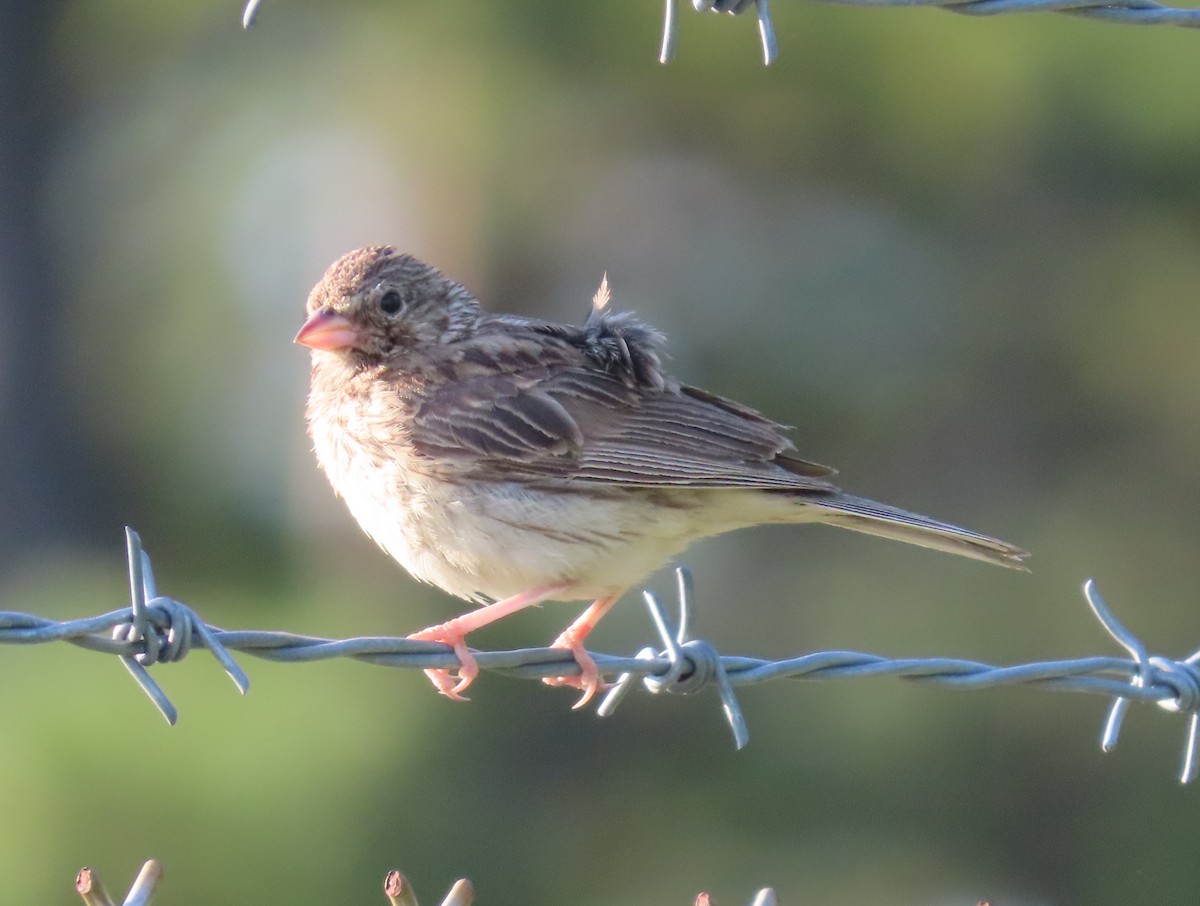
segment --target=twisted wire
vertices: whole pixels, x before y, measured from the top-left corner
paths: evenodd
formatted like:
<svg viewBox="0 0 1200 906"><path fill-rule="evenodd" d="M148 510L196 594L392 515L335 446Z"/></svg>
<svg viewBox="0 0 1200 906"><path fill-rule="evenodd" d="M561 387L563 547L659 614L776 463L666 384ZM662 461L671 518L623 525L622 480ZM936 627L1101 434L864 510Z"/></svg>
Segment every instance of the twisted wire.
<svg viewBox="0 0 1200 906"><path fill-rule="evenodd" d="M610 715L634 686L652 694L691 694L714 685L738 749L749 741L748 728L735 694L736 687L781 679L832 680L892 676L915 682L967 690L1022 685L1055 691L1098 694L1115 697L1100 740L1103 752L1115 747L1130 702L1153 702L1167 711L1188 714L1181 782L1189 783L1197 773L1196 741L1200 726L1200 650L1180 660L1152 654L1115 617L1090 578L1082 589L1093 615L1130 657L1102 656L1005 666L954 658L894 658L854 651L822 651L779 660L720 654L710 642L689 638L694 596L689 572L678 568L678 617L673 623L652 593L642 595L660 638L661 648L646 646L633 657L592 653L600 673L617 679L596 709L601 718ZM269 660L292 663L342 658L383 666L424 669L458 667L458 661L449 645L394 637L321 638L278 631L226 630L206 624L190 607L157 592L150 561L136 532L126 529L131 606L97 616L61 622L18 612L0 612L0 643L33 644L64 641L86 649L116 655L170 724L177 720L177 710L149 672L150 666L181 660L193 646L209 650L242 694L249 689L249 679L230 654L231 650ZM532 679L579 674L579 666L570 652L555 647L474 652L481 670Z"/></svg>
<svg viewBox="0 0 1200 906"><path fill-rule="evenodd" d="M1200 26L1200 8L1174 7L1149 0L822 0L839 5L866 7L901 6L936 6L962 15L989 16L1011 13L1052 12L1128 25L1170 25L1195 28ZM737 15L754 8L764 65L769 65L778 58L778 48L768 0L692 0L692 7L698 11ZM658 60L665 65L675 56L678 42L678 0L665 0L664 25ZM255 24L262 0L248 0L242 15L243 28L248 29Z"/></svg>
<svg viewBox="0 0 1200 906"><path fill-rule="evenodd" d="M163 877L163 868L156 859L146 861L121 906L149 906ZM96 869L84 866L76 875L75 886L86 906L112 906L116 902L106 889ZM383 893L391 906L419 906L410 880L401 871L394 869L387 872L383 885ZM472 906L475 900L475 888L468 878L461 878L454 882L439 906ZM777 906L778 902L774 889L762 888L755 895L748 906ZM699 893L692 906L714 906L709 893Z"/></svg>

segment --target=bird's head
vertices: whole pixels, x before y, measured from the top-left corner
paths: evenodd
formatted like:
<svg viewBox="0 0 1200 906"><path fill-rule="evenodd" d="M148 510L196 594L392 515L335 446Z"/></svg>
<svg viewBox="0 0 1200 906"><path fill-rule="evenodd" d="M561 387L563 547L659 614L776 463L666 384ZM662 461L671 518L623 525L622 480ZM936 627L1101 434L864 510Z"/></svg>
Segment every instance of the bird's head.
<svg viewBox="0 0 1200 906"><path fill-rule="evenodd" d="M467 290L430 265L390 247L372 246L349 252L333 263L310 293L306 307L307 319L294 341L317 351L331 352L359 363L382 361L394 353L451 341L467 333L479 316L479 305Z"/></svg>

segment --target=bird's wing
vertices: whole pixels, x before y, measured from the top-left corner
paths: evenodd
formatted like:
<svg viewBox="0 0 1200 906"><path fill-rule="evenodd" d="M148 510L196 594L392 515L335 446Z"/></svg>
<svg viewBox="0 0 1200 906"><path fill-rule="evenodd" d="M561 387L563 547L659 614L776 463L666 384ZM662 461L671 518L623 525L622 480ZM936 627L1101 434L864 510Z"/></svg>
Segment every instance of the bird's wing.
<svg viewBox="0 0 1200 906"><path fill-rule="evenodd" d="M429 389L415 414L409 439L430 467L495 480L571 480L646 487L772 488L820 491L837 490L826 480L834 470L791 456L793 448L780 426L750 408L694 388L670 384L643 386L590 366L558 364L476 376Z"/></svg>

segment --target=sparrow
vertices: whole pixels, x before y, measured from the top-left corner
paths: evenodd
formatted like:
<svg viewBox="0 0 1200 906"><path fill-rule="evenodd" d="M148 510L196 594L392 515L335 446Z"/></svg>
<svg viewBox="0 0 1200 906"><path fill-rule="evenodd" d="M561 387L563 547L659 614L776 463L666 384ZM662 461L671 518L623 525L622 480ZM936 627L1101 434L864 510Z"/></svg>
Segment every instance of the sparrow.
<svg viewBox="0 0 1200 906"><path fill-rule="evenodd" d="M750 407L676 380L661 365L664 336L627 312L612 312L606 277L583 326L486 312L466 288L417 258L382 245L351 251L332 264L311 292L297 342L311 349L311 382L305 415L319 464L364 531L416 578L481 606L408 637L452 645L461 667L426 671L440 693L459 700L479 671L464 639L470 632L520 610L550 600L591 600L591 605L551 644L571 651L581 674L547 681L584 690L578 708L604 685L583 641L621 595L697 540L755 524L820 522L1022 570L1026 552L1006 542L844 492L830 481L835 470L798 457L784 427Z"/></svg>

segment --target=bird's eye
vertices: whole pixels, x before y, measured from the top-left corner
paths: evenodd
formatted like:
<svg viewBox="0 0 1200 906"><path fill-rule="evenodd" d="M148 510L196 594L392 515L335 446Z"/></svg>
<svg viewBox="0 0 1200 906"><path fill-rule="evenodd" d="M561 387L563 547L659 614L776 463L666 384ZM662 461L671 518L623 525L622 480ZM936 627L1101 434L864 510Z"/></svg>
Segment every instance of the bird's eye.
<svg viewBox="0 0 1200 906"><path fill-rule="evenodd" d="M396 314L400 309L402 305L402 299L400 293L395 290L389 290L380 297L379 304L380 308L385 314L392 315Z"/></svg>

